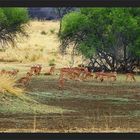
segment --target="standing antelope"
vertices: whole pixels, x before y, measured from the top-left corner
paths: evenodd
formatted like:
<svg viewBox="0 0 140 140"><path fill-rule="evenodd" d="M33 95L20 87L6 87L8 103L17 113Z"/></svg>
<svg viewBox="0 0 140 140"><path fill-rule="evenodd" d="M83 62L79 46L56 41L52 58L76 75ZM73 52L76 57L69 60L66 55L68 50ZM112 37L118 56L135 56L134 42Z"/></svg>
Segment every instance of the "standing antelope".
<svg viewBox="0 0 140 140"><path fill-rule="evenodd" d="M3 71L2 69L0 73L2 74L6 74L12 76L16 76L19 71L20 70L16 69L12 71L7 71L3 69Z"/></svg>
<svg viewBox="0 0 140 140"><path fill-rule="evenodd" d="M133 81L131 80L136 81L135 76L133 73L126 73L126 80L127 82L130 78L130 81Z"/></svg>
<svg viewBox="0 0 140 140"><path fill-rule="evenodd" d="M27 72L26 76L19 79L18 82L24 85L24 86L28 85L30 81L33 74L29 72Z"/></svg>
<svg viewBox="0 0 140 140"><path fill-rule="evenodd" d="M84 80L88 78L93 78L93 76L94 76L92 72L89 72L88 68L84 68L82 74L82 80Z"/></svg>
<svg viewBox="0 0 140 140"><path fill-rule="evenodd" d="M34 70L35 75L40 75L42 67L42 66L38 64L36 67L35 72Z"/></svg>
<svg viewBox="0 0 140 140"><path fill-rule="evenodd" d="M107 79L112 79L114 81L118 80L117 79L117 73L115 72L106 73L104 72L96 72L95 75L95 79L98 79L99 78L101 82L104 81L105 77Z"/></svg>
<svg viewBox="0 0 140 140"><path fill-rule="evenodd" d="M42 66L39 64L35 65L33 65L30 70L30 73L37 75L39 75L41 72Z"/></svg>
<svg viewBox="0 0 140 140"><path fill-rule="evenodd" d="M73 68L62 68L60 69L59 84L59 88L61 88L61 90L64 86L64 81L69 79L81 81L81 78L80 80L81 77L80 78L81 73L84 69L83 68L79 68L75 67Z"/></svg>
<svg viewBox="0 0 140 140"><path fill-rule="evenodd" d="M72 72L71 68L61 68L60 70L59 83L59 89L63 89L64 88L64 84L65 80L70 79L74 78L73 77L71 72Z"/></svg>
<svg viewBox="0 0 140 140"><path fill-rule="evenodd" d="M16 76L18 74L19 70L17 69L16 69L12 71L11 74L11 75Z"/></svg>
<svg viewBox="0 0 140 140"><path fill-rule="evenodd" d="M30 73L34 74L36 69L36 65L33 65L30 69Z"/></svg>
<svg viewBox="0 0 140 140"><path fill-rule="evenodd" d="M65 80L63 76L61 75L59 79L59 89L63 89L64 87L64 82Z"/></svg>
<svg viewBox="0 0 140 140"><path fill-rule="evenodd" d="M4 69L2 69L0 73L2 76L2 74L6 74L6 70Z"/></svg>

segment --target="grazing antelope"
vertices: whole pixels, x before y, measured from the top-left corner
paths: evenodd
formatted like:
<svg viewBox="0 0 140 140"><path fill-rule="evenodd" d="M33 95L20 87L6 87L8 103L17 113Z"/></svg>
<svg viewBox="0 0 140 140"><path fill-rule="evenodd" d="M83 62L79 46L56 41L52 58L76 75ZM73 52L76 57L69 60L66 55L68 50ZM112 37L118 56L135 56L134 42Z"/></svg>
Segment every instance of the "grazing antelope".
<svg viewBox="0 0 140 140"><path fill-rule="evenodd" d="M24 85L24 86L28 85L30 81L33 74L29 72L27 72L26 76L19 79L18 82Z"/></svg>
<svg viewBox="0 0 140 140"><path fill-rule="evenodd" d="M70 72L69 70L69 74L71 78L71 79L81 81L82 79L81 78L81 74L83 70L81 69L83 68L79 68L75 67L73 68L71 68Z"/></svg>
<svg viewBox="0 0 140 140"><path fill-rule="evenodd" d="M80 75L83 70L84 69L80 68L75 67L73 68L61 68L60 71L59 84L59 88L61 88L61 90L64 86L64 81L69 79L81 81L80 76Z"/></svg>
<svg viewBox="0 0 140 140"><path fill-rule="evenodd" d="M130 78L130 81L133 81L131 80L136 81L135 76L133 73L126 73L126 80L127 82Z"/></svg>
<svg viewBox="0 0 140 140"><path fill-rule="evenodd" d="M59 89L63 89L64 87L64 81L70 79L72 79L71 70L71 68L61 68L60 70L59 83L58 82L59 86Z"/></svg>
<svg viewBox="0 0 140 140"><path fill-rule="evenodd" d="M16 76L18 74L19 70L17 69L16 69L12 71L11 74L11 75Z"/></svg>
<svg viewBox="0 0 140 140"><path fill-rule="evenodd" d="M2 74L6 74L6 70L4 69L2 69L0 73L2 76Z"/></svg>
<svg viewBox="0 0 140 140"><path fill-rule="evenodd" d="M84 80L89 78L93 78L94 74L93 76L93 73L88 71L88 68L84 68L82 72L82 80Z"/></svg>
<svg viewBox="0 0 140 140"><path fill-rule="evenodd" d="M30 69L30 73L34 74L36 69L36 65L33 65Z"/></svg>
<svg viewBox="0 0 140 140"><path fill-rule="evenodd" d="M65 69L61 69L60 72L59 80L58 85L59 83L59 89L63 89L64 87L64 81L65 79L64 78L67 73L67 70Z"/></svg>
<svg viewBox="0 0 140 140"><path fill-rule="evenodd" d="M7 71L3 69L2 71L1 69L1 74L7 74L11 76L16 76L19 71L20 70L16 69L12 71Z"/></svg>
<svg viewBox="0 0 140 140"><path fill-rule="evenodd" d="M27 78L29 76L33 76L33 74L29 72L26 73Z"/></svg>
<svg viewBox="0 0 140 140"><path fill-rule="evenodd" d="M35 73L36 75L40 75L42 68L42 67L39 63L36 67Z"/></svg>
<svg viewBox="0 0 140 140"><path fill-rule="evenodd" d="M69 68L68 70L68 74L70 78L71 79L75 80L82 81L81 75L83 74L84 68L75 67L73 68Z"/></svg>
<svg viewBox="0 0 140 140"><path fill-rule="evenodd" d="M116 79L117 77L117 73L115 72L106 73L104 72L96 72L95 75L95 79L98 79L99 78L101 82L105 80L103 79L112 79L114 81L118 80Z"/></svg>
<svg viewBox="0 0 140 140"><path fill-rule="evenodd" d="M116 74L112 73L107 73L103 74L100 78L101 81L104 81L105 78L109 80L110 78L113 82L114 81L118 80L116 78Z"/></svg>
<svg viewBox="0 0 140 140"><path fill-rule="evenodd" d="M60 77L59 80L59 89L63 89L64 87L64 83L65 79L62 77Z"/></svg>
<svg viewBox="0 0 140 140"><path fill-rule="evenodd" d="M86 79L93 78L94 76L94 74L90 72L87 72L84 77L84 81Z"/></svg>
<svg viewBox="0 0 140 140"><path fill-rule="evenodd" d="M30 70L30 73L37 75L39 75L41 72L42 66L39 64L35 65L33 65Z"/></svg>
<svg viewBox="0 0 140 140"><path fill-rule="evenodd" d="M76 69L73 68L61 68L60 70L59 83L59 88L63 89L65 80L74 79L75 79L75 74L77 74L74 70Z"/></svg>
<svg viewBox="0 0 140 140"><path fill-rule="evenodd" d="M101 72L95 72L95 79L101 78L101 77L104 72L103 71Z"/></svg>
<svg viewBox="0 0 140 140"><path fill-rule="evenodd" d="M72 73L72 69L70 68L61 68L60 71L60 79L63 78L68 79L72 79L73 78Z"/></svg>

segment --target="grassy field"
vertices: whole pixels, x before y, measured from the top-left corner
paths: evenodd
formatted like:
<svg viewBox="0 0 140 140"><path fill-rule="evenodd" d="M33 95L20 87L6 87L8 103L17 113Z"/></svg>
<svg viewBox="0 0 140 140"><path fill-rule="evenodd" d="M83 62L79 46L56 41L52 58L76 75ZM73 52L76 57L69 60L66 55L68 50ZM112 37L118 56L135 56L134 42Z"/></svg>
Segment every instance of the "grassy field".
<svg viewBox="0 0 140 140"><path fill-rule="evenodd" d="M0 131L5 132L57 132L139 132L140 128L140 109L139 111L140 105L140 85L140 76L136 76L137 82L131 82L125 83L125 75L118 75L117 81L112 83L108 81L100 82L93 79L93 80L83 82L73 81L66 81L64 90L59 90L58 85L58 75L50 76L44 76L45 69L40 76L33 76L30 84L26 88L26 92L23 96L17 97L10 94L5 95L1 94L0 111ZM22 69L17 78L21 77L29 69L28 65L22 64L13 64L13 68L14 67ZM12 68L12 63L10 67Z"/></svg>
<svg viewBox="0 0 140 140"><path fill-rule="evenodd" d="M17 43L15 48L12 48L13 46L10 47L5 50L1 50L0 53L0 62L4 62L5 63L9 62L20 63L28 63L32 64L36 62L47 66L53 61L56 65L58 67L62 67L67 66L71 64L71 56L72 50L70 49L68 49L69 54L68 52L67 54L62 56L59 52L59 47L60 43L57 34L58 34L59 26L59 21L31 21L29 25L31 25L27 28L27 32L29 36L28 38L23 37L18 39ZM80 63L81 65L82 56L78 55L80 56L75 56L75 66Z"/></svg>
<svg viewBox="0 0 140 140"><path fill-rule="evenodd" d="M71 55L69 54L63 56L60 54L58 49L59 43L57 36L59 26L59 22L47 21L31 21L29 31L29 39L23 38L18 41L17 46L19 48L9 48L4 51L1 49L0 56L0 69L12 70L13 69L19 69L19 72L16 78L17 79L25 75L26 72L30 70L31 65L37 63L42 64L43 68L40 76L33 76L29 85L23 89L24 93L19 96L9 93L0 93L0 131L3 132L70 132L140 132L140 76L136 75L136 82L125 82L125 75L117 75L117 81L113 82L106 81L102 82L93 79L85 82L73 81L66 81L64 90L59 90L58 85L58 78L59 74L51 76L43 75L50 70L49 64L53 61L56 65L57 68L68 66L71 62ZM75 56L75 67L82 62L82 56ZM15 88L15 85L11 85Z"/></svg>

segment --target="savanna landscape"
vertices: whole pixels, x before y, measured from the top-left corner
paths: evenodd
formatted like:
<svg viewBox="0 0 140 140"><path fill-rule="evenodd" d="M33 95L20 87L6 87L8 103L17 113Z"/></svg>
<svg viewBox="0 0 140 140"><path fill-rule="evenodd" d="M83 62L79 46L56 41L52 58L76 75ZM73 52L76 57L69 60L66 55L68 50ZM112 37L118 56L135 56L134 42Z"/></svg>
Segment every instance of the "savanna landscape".
<svg viewBox="0 0 140 140"><path fill-rule="evenodd" d="M0 46L1 44L0 54L0 132L49 132L53 133L58 132L140 132L140 77L139 73L140 63L140 17L140 9L128 8L81 8L77 11L70 11L64 8L58 10L65 13L56 20L44 20L33 19L29 16L26 8L0 8Z"/></svg>

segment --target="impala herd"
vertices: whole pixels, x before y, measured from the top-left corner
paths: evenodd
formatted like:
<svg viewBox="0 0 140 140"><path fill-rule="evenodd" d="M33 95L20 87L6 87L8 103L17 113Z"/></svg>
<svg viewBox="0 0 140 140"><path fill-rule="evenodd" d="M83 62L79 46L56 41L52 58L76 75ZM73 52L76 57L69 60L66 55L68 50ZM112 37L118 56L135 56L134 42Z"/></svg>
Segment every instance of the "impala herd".
<svg viewBox="0 0 140 140"><path fill-rule="evenodd" d="M98 80L102 82L106 80L112 81L116 81L117 79L117 73L115 72L103 72L105 71L97 72L89 72L88 68L84 67L73 67L71 68L60 68L59 71L60 71L58 83L59 89L63 89L64 87L65 80L73 80L84 81L88 79L94 79ZM33 75L39 75L41 74L42 66L39 64L31 66L30 70L27 72L25 76L17 80L18 84L21 84L25 86L29 84ZM17 70L8 71L3 69L3 70L0 71L1 76L3 74L7 74L11 76L16 76L18 74L19 70L15 69ZM126 81L130 80L131 81L136 81L135 76L133 73L126 73ZM52 66L49 71L50 72L47 72L43 75L54 75L55 70L56 70L55 66Z"/></svg>

